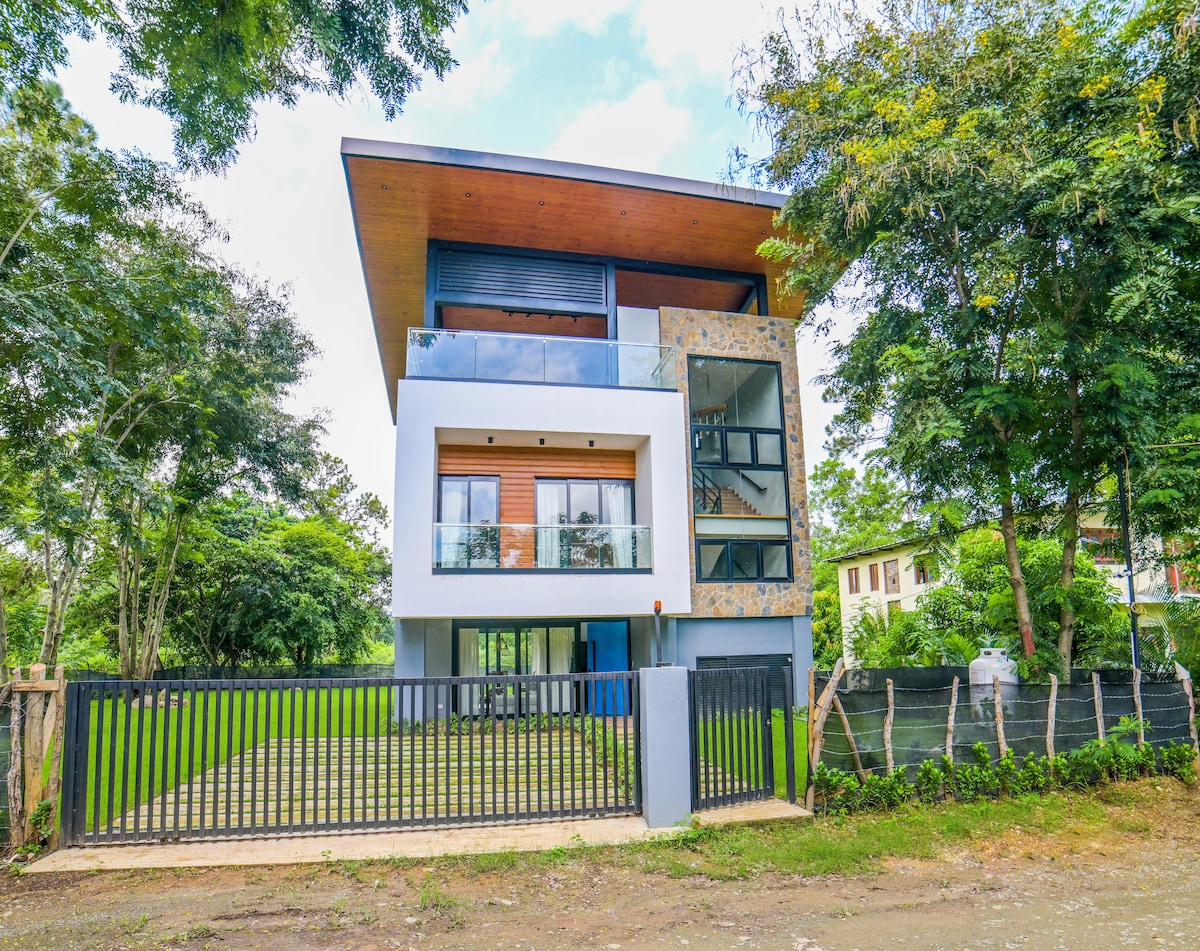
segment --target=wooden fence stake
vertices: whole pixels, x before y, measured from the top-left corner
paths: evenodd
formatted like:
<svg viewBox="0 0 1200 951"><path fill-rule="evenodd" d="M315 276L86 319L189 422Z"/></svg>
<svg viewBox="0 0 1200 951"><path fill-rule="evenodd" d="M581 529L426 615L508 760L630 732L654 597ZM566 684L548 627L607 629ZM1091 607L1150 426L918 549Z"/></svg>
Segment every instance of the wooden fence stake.
<svg viewBox="0 0 1200 951"><path fill-rule="evenodd" d="M1008 750L1005 734L1000 681L998 675L993 674L994 709L995 713L996 732L1000 757L1002 758L1007 754Z"/></svg>
<svg viewBox="0 0 1200 951"><path fill-rule="evenodd" d="M58 822L59 800L61 784L61 763L65 732L66 710L66 685L63 666L56 666L54 679L58 686L56 692L51 695L55 714L52 730L48 731L48 740L53 744L50 751L51 765L49 778L44 797L52 803L47 824L49 830L48 847L51 851L57 849L59 838Z"/></svg>
<svg viewBox="0 0 1200 951"><path fill-rule="evenodd" d="M1102 694L1099 673L1098 671L1093 671L1092 680L1093 684L1094 702L1098 738L1101 744L1105 742L1105 731L1103 715L1103 707Z"/></svg>
<svg viewBox="0 0 1200 951"><path fill-rule="evenodd" d="M956 711L958 699L960 680L957 674L953 679L951 687L951 694L947 722L945 750L945 754L953 763L953 747Z"/></svg>
<svg viewBox="0 0 1200 951"><path fill-rule="evenodd" d="M894 760L892 744L892 730L894 719L894 687L893 680L889 678L886 682L888 707L883 730L883 740L887 769L889 774L894 771Z"/></svg>
<svg viewBox="0 0 1200 951"><path fill-rule="evenodd" d="M1139 749L1144 747L1145 741L1141 688L1142 670L1134 668L1133 691L1133 696L1135 712L1135 716L1137 721L1137 745Z"/></svg>
<svg viewBox="0 0 1200 951"><path fill-rule="evenodd" d="M14 690L10 699L10 767L6 778L9 804L10 846L18 849L26 843L25 828L24 791L22 780L22 767L23 763L22 746L23 725L22 720L22 694ZM19 678L19 670L14 670L14 680Z"/></svg>
<svg viewBox="0 0 1200 951"><path fill-rule="evenodd" d="M814 775L820 759L824 725L835 698L837 686L845 667L843 658L839 658L835 665L830 679L817 702L815 711L810 711L809 729L810 733L810 767ZM806 807L811 811L815 804L815 785L811 784L806 793Z"/></svg>
<svg viewBox="0 0 1200 951"><path fill-rule="evenodd" d="M1051 673L1050 678L1050 691L1047 712L1047 722L1046 745L1047 755L1051 762L1051 769L1053 769L1053 762L1055 755L1055 733L1056 711L1058 688L1058 678Z"/></svg>
<svg viewBox="0 0 1200 951"><path fill-rule="evenodd" d="M833 708L838 714L842 724L854 762L856 770L860 780L865 781L866 775L854 737L846 714L839 698L835 694L833 702Z"/></svg>
<svg viewBox="0 0 1200 951"><path fill-rule="evenodd" d="M1193 762L1194 769L1200 774L1200 740L1197 735L1196 720L1196 710L1192 682L1190 678L1185 678L1182 683L1189 703L1189 710L1188 723L1193 747L1196 752L1196 756Z"/></svg>

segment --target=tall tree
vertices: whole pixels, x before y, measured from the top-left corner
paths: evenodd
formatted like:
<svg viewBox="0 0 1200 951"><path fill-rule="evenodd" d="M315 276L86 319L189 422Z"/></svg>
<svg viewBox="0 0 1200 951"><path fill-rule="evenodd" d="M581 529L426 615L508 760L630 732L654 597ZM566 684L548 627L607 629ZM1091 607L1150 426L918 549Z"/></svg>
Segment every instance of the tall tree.
<svg viewBox="0 0 1200 951"><path fill-rule="evenodd" d="M1058 653L1071 657L1075 620L1072 596L1080 511L1128 447L1155 443L1197 391L1197 262L1200 197L1200 50L1192 2L1155 0L1129 11L1121 4L1007 0L890 0L871 18L839 15L831 42L828 23L803 23L797 43L783 31L768 38L762 72L752 73L746 92L774 139L774 154L764 168L770 179L793 190L781 218L800 239L767 241L762 252L789 265L788 286L808 289L812 306L830 297L848 265L864 286L864 320L838 354L838 364L827 380L832 395L847 404L836 425L854 443L882 435L879 458L918 487L918 502L964 499L978 518L999 517L1018 630L1027 656L1034 652L1033 620L1018 540L1019 516L1053 508L1063 543Z"/></svg>
<svg viewBox="0 0 1200 951"><path fill-rule="evenodd" d="M466 7L466 0L254 0L209 4L178 0L21 0L0 5L0 85L9 88L33 82L66 63L68 38L101 36L120 53L120 63L111 84L124 101L138 102L163 112L173 123L176 155L183 166L214 171L235 160L238 145L253 135L255 110L267 100L293 106L301 92L316 91L341 97L364 82L381 101L386 118L393 119L426 70L440 78L455 64L442 38Z"/></svg>
<svg viewBox="0 0 1200 951"><path fill-rule="evenodd" d="M288 457L301 463L311 430L279 409L284 392L299 376L313 345L296 328L282 301L214 260L208 248L221 236L201 210L187 200L170 169L136 154L117 154L97 148L91 128L68 108L53 84L36 84L10 92L0 103L0 310L7 318L0 322L0 453L28 487L32 512L26 533L39 552L48 605L39 660L53 664L61 642L66 610L97 543L108 540L124 553L125 570L137 574L151 562L160 580L149 603L128 606L142 617L134 643L152 646L173 569L173 553L189 506L235 477L283 475ZM125 657L127 672L146 668L154 651L140 648ZM153 541L168 554L140 561Z"/></svg>

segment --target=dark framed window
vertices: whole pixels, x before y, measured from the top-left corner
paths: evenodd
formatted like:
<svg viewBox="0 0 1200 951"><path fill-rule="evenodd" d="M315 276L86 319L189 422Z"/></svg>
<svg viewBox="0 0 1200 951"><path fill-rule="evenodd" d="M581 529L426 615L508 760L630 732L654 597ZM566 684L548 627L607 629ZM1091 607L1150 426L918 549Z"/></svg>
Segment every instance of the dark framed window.
<svg viewBox="0 0 1200 951"><path fill-rule="evenodd" d="M710 539L702 537L697 539L697 574L700 581L729 581L738 582L761 581L786 581L791 579L791 564L790 545L785 541L746 539Z"/></svg>
<svg viewBox="0 0 1200 951"><path fill-rule="evenodd" d="M847 569L848 583L848 594L856 594L860 593L860 569L857 567Z"/></svg>
<svg viewBox="0 0 1200 951"><path fill-rule="evenodd" d="M871 591L878 591L880 586L879 563L874 563L869 565L869 582Z"/></svg>
<svg viewBox="0 0 1200 951"><path fill-rule="evenodd" d="M693 508L697 546L697 577L699 581L791 580L790 516L780 364L775 362L688 355L688 396L690 410Z"/></svg>
<svg viewBox="0 0 1200 951"><path fill-rule="evenodd" d="M443 569L494 568L500 565L499 496L500 482L499 476L471 476L447 475L439 477L438 520L435 535L435 567Z"/></svg>

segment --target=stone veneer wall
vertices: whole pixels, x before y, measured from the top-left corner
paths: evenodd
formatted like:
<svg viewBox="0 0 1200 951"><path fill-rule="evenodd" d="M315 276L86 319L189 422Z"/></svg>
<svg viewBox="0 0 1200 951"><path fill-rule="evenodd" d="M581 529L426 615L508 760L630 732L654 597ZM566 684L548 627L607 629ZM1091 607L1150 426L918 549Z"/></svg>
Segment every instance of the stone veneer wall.
<svg viewBox="0 0 1200 951"><path fill-rule="evenodd" d="M692 481L690 443L690 407L687 383L687 355L697 355L771 361L780 363L784 417L793 573L792 582L701 583L696 580L694 520L689 521L693 617L766 617L811 614L811 569L799 377L795 343L796 323L791 320L741 314L663 307L660 312L660 335L662 344L676 347L677 380L684 397L685 426L688 437L688 486Z"/></svg>

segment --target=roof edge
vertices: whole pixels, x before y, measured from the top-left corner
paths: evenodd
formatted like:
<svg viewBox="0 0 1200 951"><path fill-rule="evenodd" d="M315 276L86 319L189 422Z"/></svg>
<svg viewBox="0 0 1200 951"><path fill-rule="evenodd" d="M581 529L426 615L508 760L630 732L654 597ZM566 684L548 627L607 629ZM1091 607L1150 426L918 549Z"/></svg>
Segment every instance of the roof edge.
<svg viewBox="0 0 1200 951"><path fill-rule="evenodd" d="M713 183L583 164L494 153L347 137L341 139L342 158L356 157L452 166L539 176L650 190L777 209L783 208L788 196L780 193L726 184Z"/></svg>

